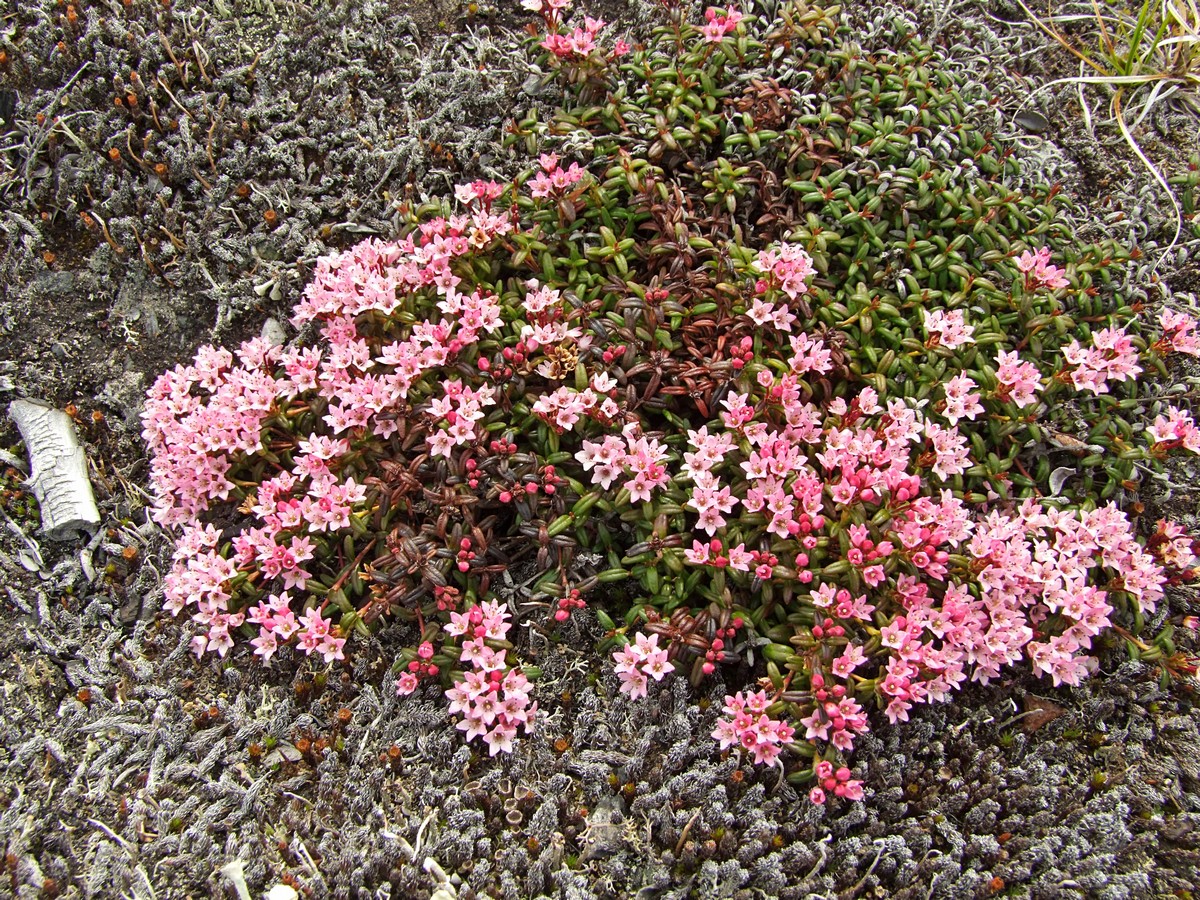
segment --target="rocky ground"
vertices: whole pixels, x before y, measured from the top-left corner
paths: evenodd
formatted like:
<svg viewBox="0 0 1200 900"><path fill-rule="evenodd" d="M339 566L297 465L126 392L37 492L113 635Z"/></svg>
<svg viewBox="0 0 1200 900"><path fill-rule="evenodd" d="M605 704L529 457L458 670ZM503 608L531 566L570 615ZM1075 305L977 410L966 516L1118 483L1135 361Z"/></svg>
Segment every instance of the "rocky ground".
<svg viewBox="0 0 1200 900"><path fill-rule="evenodd" d="M1193 681L1160 682L1159 671L1112 652L1084 687L1056 690L1022 673L863 738L856 756L867 776L866 802L831 811L814 807L774 774L745 770L708 740L724 689L697 695L678 682L650 702L628 704L591 650L598 625L562 645L534 639L521 655L542 667L540 733L509 758L481 759L450 726L437 691L397 699L387 670L407 635L384 632L331 671L287 660L271 669L191 656L188 627L158 610L169 547L145 517L146 466L137 419L143 392L158 372L190 357L197 344L257 334L268 318L284 321L319 254L395 228L397 202L445 193L460 176L504 176L511 162L495 143L507 114L547 100L527 76L516 30L528 19L518 7L436 0L307 5L289 0L10 2L0 22L0 304L0 399L35 397L74 411L104 521L91 543L54 544L41 539L16 468L0 474L0 897L234 897L288 883L310 897L1105 897L1190 897L1200 880L1200 720ZM881 16L904 16L997 96L997 138L1015 146L1032 178L1060 181L1075 200L1078 228L1112 233L1144 250L1127 277L1130 294L1149 300L1200 290L1200 240L1188 234L1167 254L1174 225L1160 190L1110 127L1090 134L1071 85L1033 89L1075 71L1068 58L1006 3L920 3L848 11L865 35ZM1181 174L1198 142L1195 117L1163 108L1140 132L1147 154L1168 174ZM1197 473L1181 467L1142 499L1196 527ZM608 0L597 9L633 39L657 15L653 6ZM8 467L25 455L12 424L0 422ZM1200 612L1196 593L1178 593L1167 615Z"/></svg>

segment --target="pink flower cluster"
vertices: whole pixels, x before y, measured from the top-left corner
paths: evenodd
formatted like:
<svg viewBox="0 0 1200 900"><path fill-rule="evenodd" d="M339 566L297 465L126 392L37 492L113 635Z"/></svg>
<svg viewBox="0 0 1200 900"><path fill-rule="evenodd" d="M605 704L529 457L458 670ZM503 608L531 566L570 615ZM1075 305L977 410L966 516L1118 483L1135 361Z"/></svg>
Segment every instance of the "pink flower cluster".
<svg viewBox="0 0 1200 900"><path fill-rule="evenodd" d="M1168 406L1166 415L1158 414L1154 422L1147 430L1155 445L1165 448L1182 447L1194 453L1200 453L1200 433L1190 415L1183 409L1173 406Z"/></svg>
<svg viewBox="0 0 1200 900"><path fill-rule="evenodd" d="M814 272L812 257L798 244L782 243L777 247L760 250L752 264L753 268L767 276L756 283L756 291L761 294L772 288L782 290L793 302L800 294L807 293L809 289L806 281Z"/></svg>
<svg viewBox="0 0 1200 900"><path fill-rule="evenodd" d="M299 620L301 627L298 633L298 645L306 654L319 653L323 656L325 663L329 664L336 660L344 659L343 649L346 639L339 636L337 626L322 616L320 608L312 607Z"/></svg>
<svg viewBox="0 0 1200 900"><path fill-rule="evenodd" d="M941 346L951 350L974 343L974 327L966 324L964 312L960 310L925 309L923 313L924 326L929 336L927 346L932 347Z"/></svg>
<svg viewBox="0 0 1200 900"><path fill-rule="evenodd" d="M753 557L742 542L729 549L727 555L722 541L714 538L711 542L702 542L693 540L691 549L684 549L684 556L687 562L694 565L708 565L718 568L728 567L734 571L749 572Z"/></svg>
<svg viewBox="0 0 1200 900"><path fill-rule="evenodd" d="M1159 321L1164 333L1158 345L1165 351L1179 352L1193 356L1200 356L1200 335L1196 334L1197 322L1190 316L1167 309L1160 312Z"/></svg>
<svg viewBox="0 0 1200 900"><path fill-rule="evenodd" d="M1180 524L1160 519L1156 525L1156 531L1151 540L1155 554L1168 566L1180 572L1193 568L1197 560L1195 552L1200 543L1194 540Z"/></svg>
<svg viewBox="0 0 1200 900"><path fill-rule="evenodd" d="M150 391L142 417L143 435L153 457L150 479L158 501L154 519L163 526L180 526L196 520L214 500L227 500L234 485L226 478L233 454L257 451L263 422L269 417L279 391L270 369L282 353L260 338L241 345L236 362L228 350L202 347L192 366L180 366L158 377Z"/></svg>
<svg viewBox="0 0 1200 900"><path fill-rule="evenodd" d="M724 714L711 736L719 742L722 751L735 745L748 752L756 764L769 766L782 765L780 755L783 748L792 741L796 731L788 723L770 716L767 711L771 703L765 691L746 693L740 691L725 697Z"/></svg>
<svg viewBox="0 0 1200 900"><path fill-rule="evenodd" d="M998 394L1001 400L1011 400L1018 408L1036 404L1041 386L1039 370L1032 362L1023 361L1016 351L999 351L996 376L999 386Z"/></svg>
<svg viewBox="0 0 1200 900"><path fill-rule="evenodd" d="M554 54L557 58L570 61L579 61L588 59L599 46L595 38L607 23L601 20L587 16L583 28L577 27L569 34L552 32L548 34L541 44L543 48Z"/></svg>
<svg viewBox="0 0 1200 900"><path fill-rule="evenodd" d="M988 412L984 395L964 372L946 383L942 425L925 414L923 401L893 399L884 404L870 387L850 399L834 398L821 409L803 398L796 372L829 365L816 341L792 335L792 372L779 376L760 370L747 394L731 392L723 399L719 427L691 430L678 473L693 483L683 507L696 517L693 530L708 533L676 551L686 564L727 570L732 577L814 583L809 557L832 531L823 512L830 501L844 508L861 503L868 523L848 525L849 546L828 555L808 598L819 614L809 629L815 647L810 706L798 721L806 739L847 753L869 725L859 690L869 681L890 722L905 721L915 703L943 702L969 678L985 683L1024 658L1057 684L1077 684L1095 663L1087 655L1097 634L1110 624L1113 590L1121 590L1139 609L1151 611L1162 596L1163 568L1136 540L1130 522L1112 505L1093 511L1061 511L1029 501L975 514L948 490L924 497L931 486L961 474L974 463L966 436L956 425ZM999 351L996 369L997 390L987 400L1032 406L1042 389L1038 369L1015 352ZM928 346L960 347L974 338L959 310L927 315ZM1131 345L1123 332L1097 332L1096 344L1115 377L1134 375ZM853 593L825 574L841 565L857 571L870 590L892 592L904 609L885 615L869 600L883 593ZM727 515L736 510L763 517L762 542L756 550L726 539ZM584 465L612 465L604 484L618 476L625 445L614 437L585 444ZM1156 441L1200 441L1178 410L1149 430ZM859 796L861 787L832 769L819 777L820 796ZM760 742L726 720L715 735L725 744ZM955 553L974 561L968 568L951 562ZM872 509L889 510L883 521L871 520ZM779 565L776 557L795 560L795 570Z"/></svg>
<svg viewBox="0 0 1200 900"><path fill-rule="evenodd" d="M622 437L608 435L603 442L583 440L582 449L574 455L585 470L592 472L592 483L607 489L619 478L630 476L621 486L629 491L632 502L645 502L650 500L653 491L667 485L670 479L667 469L663 464L668 454L667 448L655 440L641 436L635 422L624 429Z"/></svg>
<svg viewBox="0 0 1200 900"><path fill-rule="evenodd" d="M458 380L451 380L444 383L444 396L431 400L427 411L431 418L446 426L432 431L425 438L433 456L450 457L453 448L471 443L479 437L475 424L484 417L484 409L495 403L491 388L485 387L475 391Z"/></svg>
<svg viewBox="0 0 1200 900"><path fill-rule="evenodd" d="M553 153L540 155L539 162L541 170L529 181L530 195L534 198L543 198L562 195L568 189L581 181L585 173L578 163L572 162L568 168L561 167L558 156Z"/></svg>
<svg viewBox="0 0 1200 900"><path fill-rule="evenodd" d="M319 606L291 593L304 591L328 545L366 522L373 502L355 458L360 447L420 422L429 456L462 463L468 485L510 503L515 494L556 496L583 467L595 487L623 492L618 505L644 504L663 496L692 524L662 551L673 564L708 567L715 578L794 603L814 614L802 629L812 685L793 706L805 740L848 752L869 724L859 699L873 695L891 722L904 721L914 704L943 701L969 678L984 682L1025 658L1057 684L1077 684L1093 664L1087 654L1122 593L1141 610L1153 610L1162 595L1166 566L1191 557L1183 532L1165 530L1154 554L1137 544L1129 521L1112 505L1093 511L1063 511L992 494L990 507L969 508L948 489L974 464L965 422L1038 403L1042 375L1017 352L999 351L992 393L963 371L944 382L942 401L881 397L873 387L818 402L828 389L813 386L833 369L834 342L791 331L814 264L802 247L787 243L758 253L750 320L767 332L731 345L735 379L705 426L688 432L686 449L658 433L647 434L622 402L624 346L599 348L559 291L530 280L521 306L464 282L471 269L460 261L514 230L512 216L491 212L503 188L480 180L455 191L468 212L427 222L402 242L368 242L320 261L293 321L320 329L320 347L284 350L259 339L233 353L208 348L155 383L144 415L160 523L184 527L166 583L167 607L177 614L190 606L201 631L192 642L197 653L227 654L245 622L260 629L250 644L265 665L288 642L329 662L344 658L344 636ZM481 737L492 755L509 751L521 727L531 732L536 712L527 678L507 662L509 613L493 601L456 612L447 587L437 597L466 673L446 694L468 740ZM483 457L503 382L519 371L557 381L528 404L563 439L574 460L504 484ZM771 701L760 692L729 696L715 736L724 747L739 745L760 764L777 765L794 728L766 713ZM1064 350L1075 389L1098 393L1141 372L1132 341L1122 329L1108 328ZM622 691L637 699L675 668L657 636L640 636L613 655ZM1181 446L1200 453L1200 434L1187 412L1170 406L1147 430L1155 452ZM975 340L961 310L932 311L925 313L926 350L962 348ZM534 197L561 196L585 176L550 153L529 185ZM862 796L849 771L818 760L813 800ZM214 503L238 503L249 520L232 538L192 522ZM1017 262L1029 286L1059 288L1067 283L1044 249ZM1193 320L1170 312L1162 317L1164 347L1200 353ZM439 672L432 642L424 641L396 686L402 695ZM406 297L427 309L393 341L365 326L397 312ZM475 544L463 536L440 551L460 573L472 571ZM283 436L270 420L312 414L314 433ZM706 673L725 657L734 632L718 631L702 664ZM553 350L578 351L582 375L562 378ZM250 464L265 472L253 490L232 478ZM491 452L510 457L519 448L508 433L490 443ZM553 618L565 619L583 600L566 591ZM496 332L497 354L482 357L477 345ZM732 31L734 11L709 20ZM537 7L557 16L563 2ZM991 378L981 358L979 381Z"/></svg>
<svg viewBox="0 0 1200 900"><path fill-rule="evenodd" d="M839 683L826 690L824 676L818 671L814 671L811 679L814 707L810 715L799 720L806 730L805 739L827 741L834 747L844 752L851 750L857 736L870 730L867 717L861 706L852 696L848 696L846 687Z"/></svg>
<svg viewBox="0 0 1200 900"><path fill-rule="evenodd" d="M1017 269L1025 275L1025 289L1032 290L1044 287L1053 290L1070 286L1064 271L1056 266L1050 264L1050 250L1045 246L1036 251L1024 251L1017 261Z"/></svg>
<svg viewBox="0 0 1200 900"><path fill-rule="evenodd" d="M943 386L945 406L942 415L954 426L962 419L975 420L978 415L986 411L980 402L981 396L976 390L978 384L966 374L963 373L946 381Z"/></svg>
<svg viewBox="0 0 1200 900"><path fill-rule="evenodd" d="M490 209L492 203L502 195L507 186L498 182L477 180L473 182L461 184L455 187L455 196L458 201L469 206L480 200L484 209Z"/></svg>
<svg viewBox="0 0 1200 900"><path fill-rule="evenodd" d="M613 653L615 664L614 670L620 681L620 691L629 694L632 701L648 695L648 678L658 681L674 670L674 665L668 661L668 650L658 648L658 634L648 636L638 633L634 644L629 644Z"/></svg>
<svg viewBox="0 0 1200 900"><path fill-rule="evenodd" d="M1076 339L1061 350L1067 362L1075 367L1068 374L1076 390L1087 390L1095 394L1109 393L1108 380L1123 382L1133 379L1143 371L1138 362L1138 352L1131 339L1123 329L1109 327L1096 332L1092 336L1092 347L1084 349Z"/></svg>
<svg viewBox="0 0 1200 900"><path fill-rule="evenodd" d="M701 28L705 41L711 43L718 43L727 35L735 31L744 16L734 7L730 6L723 12L714 7L710 7L705 10L705 23Z"/></svg>
<svg viewBox="0 0 1200 900"><path fill-rule="evenodd" d="M229 583L237 574L235 563L220 556L217 550L221 534L212 526L188 525L184 530L174 549L172 570L165 578L166 607L176 616L190 603L198 608L192 619L206 628L192 639L192 648L199 656L209 648L223 657L234 643L228 630L240 626L244 619L243 613L229 613L228 605L231 595L228 589Z"/></svg>
<svg viewBox="0 0 1200 900"><path fill-rule="evenodd" d="M853 801L861 800L863 797L862 782L852 778L849 768L843 766L836 769L829 760L821 760L814 765L813 773L817 783L810 791L809 800L816 805L824 804L830 795Z"/></svg>
<svg viewBox="0 0 1200 900"><path fill-rule="evenodd" d="M264 665L269 665L271 658L278 649L280 640L286 644L293 636L298 634L297 645L308 655L319 653L327 664L344 659L343 648L347 639L340 636L337 627L329 620L324 618L319 607L310 608L298 620L291 608L292 599L289 592L285 590L252 607L246 616L246 621L260 626L259 635L250 642Z"/></svg>
<svg viewBox="0 0 1200 900"><path fill-rule="evenodd" d="M446 634L466 637L461 646L460 663L473 666L446 694L450 702L449 713L463 715L456 727L466 733L467 741L481 736L489 748L489 755L512 751L512 742L521 727L527 735L533 732L538 704L530 699L531 686L527 678L518 668L506 668L506 653L489 645L489 641L504 642L511 626L509 613L499 603L488 601L473 607L464 614L451 613L452 624L445 627ZM397 683L397 693L409 693L417 687L415 678L404 672Z"/></svg>
<svg viewBox="0 0 1200 900"><path fill-rule="evenodd" d="M562 12L570 8L572 0L521 0L521 5L524 9L541 14L552 24L560 20Z"/></svg>
<svg viewBox="0 0 1200 900"><path fill-rule="evenodd" d="M1050 676L1056 684L1078 684L1092 664L1085 655L1096 635L1110 624L1108 593L1092 584L1093 573L1119 573L1119 585L1144 611L1152 611L1163 595L1164 571L1135 539L1129 519L1113 503L1092 511L1064 512L1026 500L1011 517L994 512L976 524L967 549L980 562L978 602L965 598L964 619L945 632L947 643L965 651L965 661L975 665L973 680L986 683L1025 653L1036 669ZM1048 635L1043 623L1053 615L1061 622L1060 633ZM1101 584L1112 583L1110 577L1100 577Z"/></svg>
<svg viewBox="0 0 1200 900"><path fill-rule="evenodd" d="M228 611L236 580L258 574L257 592L273 599L259 603L250 620L261 628L252 644L265 665L283 642L293 641L307 653L319 653L328 661L342 658L343 640L318 610L294 620L289 591L304 590L312 574L304 567L317 551L312 537L346 531L369 504L365 485L338 473L354 438L370 433L384 438L398 430L396 411L415 382L502 325L498 300L477 290L464 295L450 266L451 260L475 251L513 229L509 215L494 215L486 208L498 195L495 185L478 181L462 192L462 200L483 206L468 214L435 219L420 225L418 236L391 243L372 240L322 259L293 316L296 324L319 321L325 346L284 350L260 338L244 343L236 353L204 346L191 365L162 374L150 391L142 418L143 434L152 454L151 479L156 497L155 519L165 526L186 526L165 584L167 608L177 614L190 605L204 630L192 644L197 653L227 654L245 613ZM452 379L419 410L440 424L427 441L436 456L477 437L474 426L492 400L491 388L472 389ZM234 500L235 486L227 475L233 465L258 456L268 461L268 476L242 502L254 518L232 537L232 557L221 555L217 533L191 524L214 503ZM414 325L407 340L381 344L360 333L356 317L369 312L391 316L404 295L433 288L443 318ZM309 403L313 399L324 405L323 432L302 435L280 459L263 446L263 425L289 403Z"/></svg>

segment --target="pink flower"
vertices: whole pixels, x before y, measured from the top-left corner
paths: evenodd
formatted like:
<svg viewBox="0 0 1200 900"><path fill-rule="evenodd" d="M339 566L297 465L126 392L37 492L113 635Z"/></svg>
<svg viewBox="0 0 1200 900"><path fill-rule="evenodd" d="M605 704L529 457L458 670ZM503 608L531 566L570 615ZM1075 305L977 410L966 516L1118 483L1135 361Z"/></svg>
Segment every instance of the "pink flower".
<svg viewBox="0 0 1200 900"><path fill-rule="evenodd" d="M1023 361L1016 352L1000 351L998 355L998 367L996 376L1001 388L1001 393L1019 407L1031 405L1037 401L1037 392L1040 388L1040 376L1035 364Z"/></svg>
<svg viewBox="0 0 1200 900"><path fill-rule="evenodd" d="M712 43L719 42L726 35L734 31L744 16L732 6L723 13L719 13L717 8L711 7L705 11L706 24L700 29L706 41Z"/></svg>
<svg viewBox="0 0 1200 900"><path fill-rule="evenodd" d="M1053 290L1068 286L1070 282L1066 279L1064 271L1055 266L1049 264L1050 256L1050 250L1045 246L1035 252L1025 251L1017 261L1017 267L1025 276L1025 287L1030 290L1035 290L1041 287L1045 287Z"/></svg>
<svg viewBox="0 0 1200 900"><path fill-rule="evenodd" d="M277 640L274 632L264 626L260 631L259 636L251 640L251 645L255 647L254 654L260 656L264 666L269 665L271 657L277 650Z"/></svg>
<svg viewBox="0 0 1200 900"><path fill-rule="evenodd" d="M658 648L658 634L648 636L640 633L636 637L635 642L615 651L613 657L616 664L614 670L620 681L620 691L629 694L631 701L647 696L649 678L659 681L674 670L673 664L668 661L668 650Z"/></svg>
<svg viewBox="0 0 1200 900"><path fill-rule="evenodd" d="M418 687L418 679L415 674L405 671L399 676L396 682L396 691L397 695L408 695L413 693Z"/></svg>
<svg viewBox="0 0 1200 900"><path fill-rule="evenodd" d="M795 733L791 726L766 714L769 701L765 692L759 691L751 694L739 693L725 697L725 717L719 720L711 736L719 742L722 749L737 745L748 751L756 764L771 766L780 765L780 753L783 747L792 741Z"/></svg>
<svg viewBox="0 0 1200 900"><path fill-rule="evenodd" d="M965 324L964 314L962 310L945 311L937 309L931 311L927 309L923 311L925 329L929 334L929 346L943 346L949 349L953 349L973 343L973 327Z"/></svg>
<svg viewBox="0 0 1200 900"><path fill-rule="evenodd" d="M1159 322L1163 329L1163 335L1160 342L1166 350L1184 353L1193 356L1200 356L1200 337L1196 333L1197 323L1193 317L1166 308L1160 313Z"/></svg>
<svg viewBox="0 0 1200 900"><path fill-rule="evenodd" d="M631 700L647 697L648 693L648 680L646 675L638 669L634 670L619 674L620 683L619 690L623 693L628 693Z"/></svg>

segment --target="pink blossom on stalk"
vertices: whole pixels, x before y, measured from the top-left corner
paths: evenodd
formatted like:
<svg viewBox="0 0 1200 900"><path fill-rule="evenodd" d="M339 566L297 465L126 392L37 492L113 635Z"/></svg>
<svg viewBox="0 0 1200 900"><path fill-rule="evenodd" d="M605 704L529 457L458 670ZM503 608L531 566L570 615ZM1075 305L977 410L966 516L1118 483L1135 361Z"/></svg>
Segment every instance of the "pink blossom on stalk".
<svg viewBox="0 0 1200 900"><path fill-rule="evenodd" d="M866 657L861 647L856 644L848 644L842 654L835 658L832 664L833 675L843 678L848 678L854 671L858 667L866 661Z"/></svg>
<svg viewBox="0 0 1200 900"><path fill-rule="evenodd" d="M1200 356L1200 336L1196 335L1197 321L1191 316L1168 309L1164 309L1159 316L1159 321L1164 333L1159 343L1165 349L1193 356Z"/></svg>
<svg viewBox="0 0 1200 900"><path fill-rule="evenodd" d="M466 733L467 741L482 736L489 749L489 755L513 751L512 741L521 727L527 735L533 732L538 704L530 702L530 684L526 676L516 668L505 669L505 654L484 645L484 639L504 640L511 626L509 613L499 602L486 601L473 607L465 614L452 613L454 631L448 625L446 631L452 635L470 632L477 635L476 640L464 642L461 661L474 666L445 693L450 702L450 713L464 716L455 726ZM423 646L418 655L427 653Z"/></svg>
<svg viewBox="0 0 1200 900"><path fill-rule="evenodd" d="M996 376L1001 388L1001 393L1019 407L1029 406L1037 401L1037 392L1040 388L1040 375L1035 365L1022 360L1017 352L1000 351L998 355L998 367Z"/></svg>
<svg viewBox="0 0 1200 900"><path fill-rule="evenodd" d="M1049 264L1051 254L1049 248L1043 247L1036 251L1025 251L1016 262L1017 267L1025 276L1025 285L1027 289L1036 289L1040 287L1045 287L1053 290L1069 286L1064 271L1055 266Z"/></svg>
<svg viewBox="0 0 1200 900"><path fill-rule="evenodd" d="M754 269L768 276L769 282L784 292L792 301L809 290L806 281L815 271L809 254L798 244L781 243L778 247L773 247L759 252L751 264ZM738 22L741 18L741 14L731 9L730 15L736 15ZM714 10L710 8L709 12L715 15Z"/></svg>
<svg viewBox="0 0 1200 900"><path fill-rule="evenodd" d="M1075 367L1068 373L1076 390L1088 390L1096 394L1108 393L1108 379L1122 382L1134 378L1143 371L1138 362L1138 352L1124 329L1106 328L1093 334L1093 346L1085 349L1075 340L1061 350L1067 363Z"/></svg>
<svg viewBox="0 0 1200 900"><path fill-rule="evenodd" d="M937 309L931 311L926 309L923 314L925 328L929 335L929 345L938 345L952 349L974 343L973 326L966 325L963 310L951 310L945 311Z"/></svg>
<svg viewBox="0 0 1200 900"><path fill-rule="evenodd" d="M755 764L770 766L781 765L780 754L783 747L791 742L796 732L787 722L770 717L766 711L770 703L765 692L761 691L747 694L740 691L735 694L726 696L724 710L725 716L718 721L716 729L712 733L712 737L718 741L722 750L737 746L749 752Z"/></svg>
<svg viewBox="0 0 1200 900"><path fill-rule="evenodd" d="M531 196L536 199L562 195L571 187L583 179L585 172L577 163L572 162L568 168L561 168L556 154L543 154L539 160L542 171L536 173L529 183ZM584 45L588 38L586 32L576 29L577 40L573 41L563 35L551 35L545 41L553 46L555 54L569 56L577 52L576 48Z"/></svg>
<svg viewBox="0 0 1200 900"><path fill-rule="evenodd" d="M946 381L943 386L945 397L945 407L943 415L953 426L963 418L974 421L977 416L985 411L980 402L981 396L975 390L978 386L974 380L963 373Z"/></svg>
<svg viewBox="0 0 1200 900"><path fill-rule="evenodd" d="M790 336L789 340L793 355L789 361L792 372L799 375L809 372L815 372L822 375L832 368L832 354L821 338L810 338L805 332L797 336Z"/></svg>
<svg viewBox="0 0 1200 900"><path fill-rule="evenodd" d="M1168 565L1181 571L1192 567L1197 561L1193 551L1193 537L1178 523L1160 519L1156 524L1156 532L1153 539L1157 546L1156 553Z"/></svg>
<svg viewBox="0 0 1200 900"><path fill-rule="evenodd" d="M558 21L562 12L570 7L572 0L521 0L521 7L532 12L542 13L549 23L553 23Z"/></svg>
<svg viewBox="0 0 1200 900"><path fill-rule="evenodd" d="M623 474L628 456L625 441L614 435L609 435L600 443L587 440L582 441L582 449L574 455L586 471L592 471L592 483L600 485L606 491L615 480Z"/></svg>
<svg viewBox="0 0 1200 900"><path fill-rule="evenodd" d="M926 421L925 432L931 443L935 458L932 468L934 474L944 481L953 475L962 474L971 463L967 438L960 433L957 427L944 428L934 422Z"/></svg>
<svg viewBox="0 0 1200 900"><path fill-rule="evenodd" d="M668 650L658 647L658 635L637 634L635 642L613 652L613 658L615 663L614 670L620 681L620 692L629 694L631 701L647 696L649 678L659 681L674 670L673 664L668 661Z"/></svg>
<svg viewBox="0 0 1200 900"><path fill-rule="evenodd" d="M742 14L735 8L731 6L723 13L714 7L709 7L705 12L706 24L700 28L706 42L714 43L719 42L728 34L734 31L743 18Z"/></svg>
<svg viewBox="0 0 1200 900"><path fill-rule="evenodd" d="M271 658L277 650L277 639L274 631L266 627L261 627L259 636L251 640L251 645L255 647L254 654L260 657L264 666L269 665Z"/></svg>
<svg viewBox="0 0 1200 900"><path fill-rule="evenodd" d="M1175 406L1167 406L1167 416L1157 415L1153 423L1146 430L1156 444L1175 444L1200 455L1200 431L1187 411Z"/></svg>
<svg viewBox="0 0 1200 900"><path fill-rule="evenodd" d="M396 682L396 691L397 695L408 695L413 693L417 688L419 683L416 675L410 672L402 672Z"/></svg>
<svg viewBox="0 0 1200 900"><path fill-rule="evenodd" d="M821 805L831 796L852 800L861 800L863 796L862 782L851 778L851 771L845 766L835 769L828 760L820 760L813 766L813 775L817 784L810 790L809 798L814 804Z"/></svg>

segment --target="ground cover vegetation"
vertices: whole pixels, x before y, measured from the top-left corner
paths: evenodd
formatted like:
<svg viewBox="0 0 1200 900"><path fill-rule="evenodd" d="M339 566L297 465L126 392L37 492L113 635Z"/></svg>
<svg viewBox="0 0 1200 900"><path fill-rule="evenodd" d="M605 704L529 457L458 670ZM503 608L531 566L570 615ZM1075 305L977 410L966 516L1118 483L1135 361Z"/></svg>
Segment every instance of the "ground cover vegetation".
<svg viewBox="0 0 1200 900"><path fill-rule="evenodd" d="M560 0L529 0L531 61L563 98L557 112L516 117L505 139L528 163L513 182L467 181L441 202L398 205L409 226L396 240L370 240L322 259L292 316L300 338L284 346L259 338L231 351L210 346L154 383L143 417L160 524L180 531L166 606L197 621L194 651L268 663L299 652L335 664L354 652L354 636L398 619L418 634L395 668L397 692L444 691L459 728L494 756L537 728L537 670L522 665L512 613L496 588L521 577L551 632L587 607L600 619L622 691L641 698L666 678L738 682L712 735L721 748L782 769L819 804L863 797L852 751L874 716L904 722L915 704L947 701L966 680L989 682L1010 666L1028 666L1056 684L1077 684L1095 670L1098 649L1115 645L1158 666L1164 681L1193 671L1162 614L1167 586L1193 578L1193 540L1177 524L1137 522L1139 484L1172 452L1200 452L1186 388L1169 377L1174 360L1200 351L1189 311L1127 302L1114 275L1138 253L1113 242L1085 243L1070 229L1056 185L1030 183L1007 148L979 124L990 101L930 62L934 51L898 22L889 51L863 52L839 26L837 8L800 2L709 9L697 20L678 7L651 35L617 35Z"/></svg>

